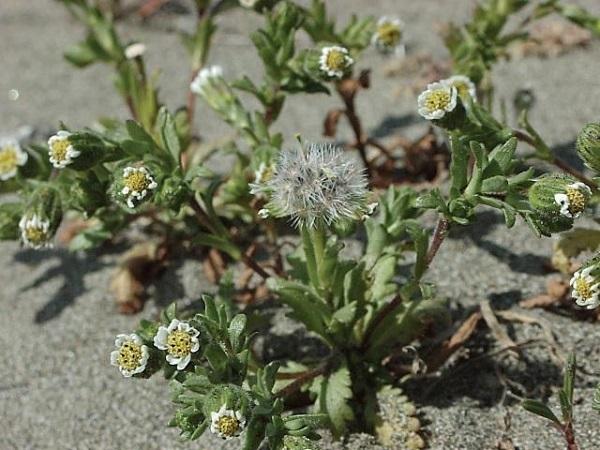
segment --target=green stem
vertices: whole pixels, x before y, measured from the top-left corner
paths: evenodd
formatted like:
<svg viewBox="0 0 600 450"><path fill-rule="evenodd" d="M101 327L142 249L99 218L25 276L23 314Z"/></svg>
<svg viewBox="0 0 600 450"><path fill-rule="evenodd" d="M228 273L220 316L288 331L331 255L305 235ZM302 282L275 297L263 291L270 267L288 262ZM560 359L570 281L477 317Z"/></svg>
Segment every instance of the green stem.
<svg viewBox="0 0 600 450"><path fill-rule="evenodd" d="M301 228L301 233L303 242L303 246L305 255L308 274L311 283L316 290L320 291L321 288L319 280L319 276L314 243L312 234L311 229L303 225Z"/></svg>
<svg viewBox="0 0 600 450"><path fill-rule="evenodd" d="M318 278L321 289L326 290L329 283L324 272L324 265L326 254L326 242L327 240L325 228L317 224L311 231L311 235L313 242L314 251Z"/></svg>

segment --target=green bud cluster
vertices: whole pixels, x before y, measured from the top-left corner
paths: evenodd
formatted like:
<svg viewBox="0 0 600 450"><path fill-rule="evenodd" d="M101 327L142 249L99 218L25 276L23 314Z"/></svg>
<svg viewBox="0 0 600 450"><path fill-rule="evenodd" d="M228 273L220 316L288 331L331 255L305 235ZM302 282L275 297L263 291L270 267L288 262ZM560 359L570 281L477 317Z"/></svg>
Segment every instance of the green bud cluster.
<svg viewBox="0 0 600 450"><path fill-rule="evenodd" d="M591 197L591 190L584 184L567 175L552 174L544 176L538 179L531 187L528 194L529 202L535 213L533 220L543 234L548 234L565 231L571 228L575 219L583 212Z"/></svg>
<svg viewBox="0 0 600 450"><path fill-rule="evenodd" d="M589 123L582 129L577 138L576 145L577 151L579 155L588 167L597 172L600 173L600 123Z"/></svg>

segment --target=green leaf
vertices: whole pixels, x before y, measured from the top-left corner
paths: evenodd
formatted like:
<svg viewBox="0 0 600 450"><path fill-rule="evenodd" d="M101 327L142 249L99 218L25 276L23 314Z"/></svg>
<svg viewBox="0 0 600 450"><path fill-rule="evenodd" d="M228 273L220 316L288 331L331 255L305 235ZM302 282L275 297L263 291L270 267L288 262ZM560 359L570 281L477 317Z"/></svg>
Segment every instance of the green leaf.
<svg viewBox="0 0 600 450"><path fill-rule="evenodd" d="M451 194L452 198L457 198L466 186L467 182L468 165L470 153L462 141L458 138L456 134L452 133L450 136L451 160L450 170L451 180Z"/></svg>
<svg viewBox="0 0 600 450"><path fill-rule="evenodd" d="M322 379L318 401L321 412L328 415L332 425L334 433L339 436L345 432L348 422L354 419L354 415L352 409L349 404L349 401L352 397L352 384L348 368L344 364L335 371Z"/></svg>
<svg viewBox="0 0 600 450"><path fill-rule="evenodd" d="M82 68L87 66L95 62L99 59L101 55L98 55L93 47L89 45L89 43L84 41L73 46L66 50L64 54L65 59L77 67Z"/></svg>
<svg viewBox="0 0 600 450"><path fill-rule="evenodd" d="M221 347L218 344L210 342L205 348L204 351L204 355L210 365L214 371L223 376L226 368L228 360L227 356Z"/></svg>
<svg viewBox="0 0 600 450"><path fill-rule="evenodd" d="M245 342L245 338L246 324L247 320L245 314L238 314L230 321L228 332L230 341L234 351L238 352L241 351L243 346Z"/></svg>
<svg viewBox="0 0 600 450"><path fill-rule="evenodd" d="M505 176L501 175L497 175L499 176L494 176L490 178L483 180L481 188L481 192L486 193L492 192L493 193L505 193L508 189L508 181Z"/></svg>
<svg viewBox="0 0 600 450"><path fill-rule="evenodd" d="M139 123L133 120L126 120L126 129L128 133L132 140L137 141L144 142L153 146L156 145L153 138L148 133Z"/></svg>
<svg viewBox="0 0 600 450"><path fill-rule="evenodd" d="M242 254L239 248L227 238L206 233L199 232L195 234L193 241L194 244L209 247L213 247L223 251L230 255L233 259L238 260L241 258Z"/></svg>
<svg viewBox="0 0 600 450"><path fill-rule="evenodd" d="M162 311L161 316L161 322L166 325L170 324L171 321L176 318L177 314L177 306L176 302L171 303L167 308Z"/></svg>
<svg viewBox="0 0 600 450"><path fill-rule="evenodd" d="M112 233L101 223L99 223L78 233L69 243L69 250L74 251L89 250L98 247L112 237Z"/></svg>
<svg viewBox="0 0 600 450"><path fill-rule="evenodd" d="M246 430L244 434L244 444L241 450L257 450L259 447L265 436L265 429L266 425L262 418L258 417L253 417L249 422Z"/></svg>
<svg viewBox="0 0 600 450"><path fill-rule="evenodd" d="M348 326L352 324L353 321L356 316L357 308L357 302L352 302L341 308L337 310L333 313L329 327L334 333L338 331L340 325Z"/></svg>
<svg viewBox="0 0 600 450"><path fill-rule="evenodd" d="M175 162L179 163L181 150L181 146L177 132L175 122L173 117L164 106L159 110L158 121L160 125L161 139L166 150L168 150Z"/></svg>
<svg viewBox="0 0 600 450"><path fill-rule="evenodd" d="M548 406L543 403L539 401L530 399L525 399L521 404L523 408L532 413L538 415L547 419L559 425L560 425L560 421Z"/></svg>
<svg viewBox="0 0 600 450"><path fill-rule="evenodd" d="M502 171L506 174L510 169L513 164L513 160L517 145L517 139L513 137L503 144L498 146L493 150L489 153L489 159L494 161L498 164Z"/></svg>
<svg viewBox="0 0 600 450"><path fill-rule="evenodd" d="M271 290L279 295L282 302L292 308L295 317L305 325L309 330L317 333L328 340L326 324L331 320L331 313L328 306L325 303L310 287L296 282L284 280L279 278L271 278L267 280L267 285Z"/></svg>

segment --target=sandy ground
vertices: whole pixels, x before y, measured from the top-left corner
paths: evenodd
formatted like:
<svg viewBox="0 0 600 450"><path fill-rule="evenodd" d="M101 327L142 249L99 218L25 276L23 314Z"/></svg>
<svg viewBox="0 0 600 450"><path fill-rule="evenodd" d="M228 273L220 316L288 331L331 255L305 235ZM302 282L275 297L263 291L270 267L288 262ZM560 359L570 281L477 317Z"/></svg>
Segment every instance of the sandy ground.
<svg viewBox="0 0 600 450"><path fill-rule="evenodd" d="M4 364L0 364L0 449L128 449L239 448L237 441L226 444L207 437L194 444L179 443L176 431L164 427L172 412L165 382L158 378L147 381L125 381L107 362L114 334L132 329L141 317L151 317L171 300L191 301L208 288L195 261L176 261L151 290L151 299L142 313L135 317L119 316L106 289L117 254L116 250L80 255L58 250L40 253L20 250L15 242L0 244L0 342ZM62 50L83 36L83 32L53 0L2 0L0 6L0 118L0 133L10 133L22 126L33 126L41 135L54 129L60 119L74 127L88 125L101 116L126 117L126 112L112 88L109 69L98 66L81 71L73 70L61 57ZM494 214L482 214L481 224L452 234L435 261L430 278L438 284L440 293L450 299L455 317L485 298L498 309L512 308L520 298L541 292L548 278L541 267L550 250L551 240L536 240L522 224L507 233ZM503 406L503 389L490 362L478 362L459 370L450 370L438 384L412 387L427 426L430 448L438 450L492 450L505 435L521 450L551 450L564 448L557 433L510 402ZM533 89L538 100L532 118L549 142L566 156L573 155L573 141L580 126L600 116L598 73L600 66L600 42L552 60L530 59L501 64L495 72L500 94L509 101L520 86ZM330 9L343 18L351 12L401 15L407 24L408 51L425 51L443 57L444 49L434 30L447 20L464 20L475 1L461 0L330 0ZM600 368L598 347L600 327L557 314L531 312L550 323L564 352L575 347L585 373L577 379L577 428L583 450L599 449L598 414L590 410L591 397ZM189 76L184 53L173 30L191 26L185 15L156 20L144 27L129 22L121 25L124 35L147 44L150 68L161 68L162 94L172 108L183 103ZM415 98L395 96L399 80L383 77L384 60L370 53L358 66L374 68L373 89L358 102L366 127L384 136L409 123L408 135L417 134L424 124L415 117ZM211 62L224 65L228 76L260 76L260 66L246 34L260 23L260 18L242 11L232 11L223 17ZM546 348L528 349L520 362L503 361L501 370L512 383L545 398L558 384L561 376ZM289 140L299 131L308 139L319 139L322 116L337 100L323 96L290 99L277 126ZM218 137L229 130L199 104L197 127L210 137ZM542 336L536 326L513 326L510 333L518 341ZM600 14L597 0L577 1ZM366 441L356 440L348 448L374 448ZM19 90L19 100L9 100L8 91ZM484 337L476 346L492 346ZM504 426L510 414L512 427Z"/></svg>

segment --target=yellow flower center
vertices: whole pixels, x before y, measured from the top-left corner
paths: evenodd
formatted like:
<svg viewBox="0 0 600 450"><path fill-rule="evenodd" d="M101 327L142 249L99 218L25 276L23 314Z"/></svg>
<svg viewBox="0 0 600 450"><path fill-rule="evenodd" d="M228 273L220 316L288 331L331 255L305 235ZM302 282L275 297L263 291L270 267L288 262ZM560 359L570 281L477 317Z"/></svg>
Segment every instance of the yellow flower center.
<svg viewBox="0 0 600 450"><path fill-rule="evenodd" d="M180 358L190 354L192 346L192 337L186 332L177 330L170 333L167 339L167 343L168 353L172 355Z"/></svg>
<svg viewBox="0 0 600 450"><path fill-rule="evenodd" d="M592 297L593 293L592 288L588 282L584 277L578 277L574 284L574 287L577 292L582 298L586 300Z"/></svg>
<svg viewBox="0 0 600 450"><path fill-rule="evenodd" d="M343 52L333 49L328 52L326 60L326 64L328 68L332 70L339 71L346 69L346 56Z"/></svg>
<svg viewBox="0 0 600 450"><path fill-rule="evenodd" d="M450 103L451 99L450 91L440 89L434 91L429 94L425 102L426 108L430 111L445 110Z"/></svg>
<svg viewBox="0 0 600 450"><path fill-rule="evenodd" d="M129 371L133 371L140 366L140 362L142 358L142 346L131 341L127 341L121 346L117 360L119 366Z"/></svg>
<svg viewBox="0 0 600 450"><path fill-rule="evenodd" d="M239 428L239 422L236 418L229 416L224 416L218 419L217 426L222 435L229 436L234 436L238 432Z"/></svg>
<svg viewBox="0 0 600 450"><path fill-rule="evenodd" d="M141 171L136 170L129 173L123 180L124 184L130 191L141 192L148 188L150 181L146 174Z"/></svg>
<svg viewBox="0 0 600 450"><path fill-rule="evenodd" d="M33 227L27 227L25 230L25 234L27 241L36 244L40 244L45 242L49 239L48 233L41 228Z"/></svg>
<svg viewBox="0 0 600 450"><path fill-rule="evenodd" d="M397 45L401 38L401 32L400 28L396 25L392 23L383 23L377 30L377 39L386 46L391 47Z"/></svg>
<svg viewBox="0 0 600 450"><path fill-rule="evenodd" d="M14 170L17 165L17 154L16 149L12 146L6 146L0 150L0 174L4 174Z"/></svg>
<svg viewBox="0 0 600 450"><path fill-rule="evenodd" d="M50 149L53 158L57 161L63 161L67 159L67 150L70 145L69 139L65 138L61 138L63 139L58 139L53 142Z"/></svg>
<svg viewBox="0 0 600 450"><path fill-rule="evenodd" d="M580 190L576 188L568 187L566 189L566 194L569 201L569 212L572 214L579 214L585 209L587 200L586 195Z"/></svg>

